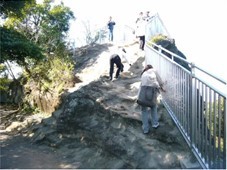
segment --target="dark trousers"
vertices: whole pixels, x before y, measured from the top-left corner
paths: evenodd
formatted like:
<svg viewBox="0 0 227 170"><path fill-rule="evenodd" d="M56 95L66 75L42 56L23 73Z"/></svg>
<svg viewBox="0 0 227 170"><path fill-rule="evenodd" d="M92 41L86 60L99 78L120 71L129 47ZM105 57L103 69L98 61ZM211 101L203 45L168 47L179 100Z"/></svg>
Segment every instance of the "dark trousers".
<svg viewBox="0 0 227 170"><path fill-rule="evenodd" d="M139 36L139 44L140 44L139 48L142 50L144 50L145 40L145 36Z"/></svg>
<svg viewBox="0 0 227 170"><path fill-rule="evenodd" d="M115 54L111 57L110 64L110 68L109 75L112 80L113 76L112 78L114 70L114 65L115 63L117 67L117 71L115 76L117 79L119 75L122 68L121 58L117 55Z"/></svg>

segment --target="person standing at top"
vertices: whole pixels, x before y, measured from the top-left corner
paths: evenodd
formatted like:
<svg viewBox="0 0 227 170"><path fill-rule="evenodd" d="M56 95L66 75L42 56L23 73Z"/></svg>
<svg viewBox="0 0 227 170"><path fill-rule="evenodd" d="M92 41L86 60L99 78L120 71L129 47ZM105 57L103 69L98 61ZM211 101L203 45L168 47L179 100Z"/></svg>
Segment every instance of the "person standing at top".
<svg viewBox="0 0 227 170"><path fill-rule="evenodd" d="M157 99L159 91L159 89L165 92L165 91L163 88L163 82L161 79L161 78L157 72L153 67L152 65L147 65L141 74L141 83L138 95L140 95L140 93L142 86L149 86L153 88L154 89L154 93L152 97L153 98L152 102L154 102L154 105L148 107L148 106L141 104L141 109L142 115L141 113L142 119L142 126L143 132L144 134L148 134L150 130L150 128L149 121L151 116L152 120L151 118L152 127L154 128L158 128L159 124L158 120L157 107ZM142 94L145 95L147 94Z"/></svg>
<svg viewBox="0 0 227 170"><path fill-rule="evenodd" d="M136 21L136 29L135 34L136 32L136 37L139 38L139 49L143 51L144 51L145 39L146 25L146 21L145 21L143 16L143 12L141 12L140 11L139 16Z"/></svg>
<svg viewBox="0 0 227 170"><path fill-rule="evenodd" d="M107 26L108 26L109 32L109 41L113 41L113 30L116 23L113 21L111 16L110 15L109 20Z"/></svg>

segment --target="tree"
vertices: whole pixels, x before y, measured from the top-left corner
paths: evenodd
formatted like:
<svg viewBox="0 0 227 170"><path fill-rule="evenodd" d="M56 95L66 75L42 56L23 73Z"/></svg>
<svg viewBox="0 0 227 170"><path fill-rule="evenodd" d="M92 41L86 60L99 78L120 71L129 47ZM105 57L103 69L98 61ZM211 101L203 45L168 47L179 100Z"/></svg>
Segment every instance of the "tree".
<svg viewBox="0 0 227 170"><path fill-rule="evenodd" d="M23 65L25 64L25 60L28 56L29 57L32 59L39 60L43 58L45 56L40 52L42 52L41 48L40 48L36 45L30 41L28 41L26 37L21 34L13 29L8 29L5 27L0 27L1 36L0 34L1 39L0 43L1 49L1 54L0 63L3 63L8 60L11 61L16 61L18 64Z"/></svg>
<svg viewBox="0 0 227 170"><path fill-rule="evenodd" d="M54 6L51 4L51 0L44 0L44 4L39 4L33 3L25 4L19 15L7 15L4 25L1 29L1 49L3 57L1 62L10 61L15 61L27 71L23 73L23 77L20 79L23 85L23 91L25 95L23 99L23 103L27 103L31 106L35 106L42 110L43 106L43 103L48 102L47 106L53 108L44 110L50 112L58 103L59 94L63 92L63 90L73 84L73 76L72 72L73 68L73 63L70 59L65 40L69 27L69 20L74 18L73 14L62 2L60 5Z"/></svg>
<svg viewBox="0 0 227 170"><path fill-rule="evenodd" d="M3 27L1 27L1 49L2 53L1 62L4 62L8 60L15 61L20 65L25 68L27 72L39 61L44 58L45 54L45 60L51 59L49 56L50 53L54 53L59 56L65 56L66 47L65 38L69 29L69 20L74 18L72 11L68 7L64 7L64 4L62 3L56 6L51 7L51 0L45 0L43 4L36 4L33 0L29 0L30 3L20 3L23 7L20 11L20 15L11 15L12 11L16 11L11 8L16 3L9 1L4 1L3 6L6 12L7 19ZM7 6L11 9L6 10Z"/></svg>
<svg viewBox="0 0 227 170"><path fill-rule="evenodd" d="M0 63L3 63L7 61L14 61L18 63L19 65L24 66L27 68L26 59L32 59L39 60L43 58L44 56L40 47L38 47L35 43L28 40L24 35L20 33L12 27L8 27L2 26L0 28L0 46L1 52ZM4 0L0 2L1 15L2 13L6 19L6 17L11 18L23 18L23 12L22 12L26 5L28 6L32 4L32 1L34 4L34 0L24 1L4 1Z"/></svg>
<svg viewBox="0 0 227 170"><path fill-rule="evenodd" d="M1 0L0 3L0 13L3 18L9 17L12 16L16 16L18 17L22 15L21 9L23 9L24 8L26 4L34 3L36 1L32 0L28 0L24 1L18 0Z"/></svg>
<svg viewBox="0 0 227 170"><path fill-rule="evenodd" d="M25 15L23 19L16 17L9 17L5 24L6 26L16 28L21 33L26 36L26 38L40 46L44 51L47 55L51 52L59 55L63 55L65 47L66 49L65 43L65 39L67 35L69 28L69 20L74 18L73 12L67 7L65 7L63 3L55 6L51 6L51 0L45 0L43 4L31 4L22 10Z"/></svg>

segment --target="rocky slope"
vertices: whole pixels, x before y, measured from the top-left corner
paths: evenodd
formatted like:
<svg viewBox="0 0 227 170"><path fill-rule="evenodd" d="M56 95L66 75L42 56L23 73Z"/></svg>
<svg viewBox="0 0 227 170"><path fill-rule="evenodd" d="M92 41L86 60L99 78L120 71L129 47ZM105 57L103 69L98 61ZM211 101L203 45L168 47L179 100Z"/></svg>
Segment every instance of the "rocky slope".
<svg viewBox="0 0 227 170"><path fill-rule="evenodd" d="M186 143L165 109L160 103L158 110L159 114L160 127L152 130L147 136L142 133L140 115L140 109L136 102L136 97L140 79L140 75L144 62L144 55L134 55L137 49L137 45L131 46L126 48L131 57L132 67L125 63L125 69L118 80L108 81L109 57L112 46L106 45L95 45L77 52L75 58L77 64L75 72L80 82L62 96L62 103L51 116L40 121L42 122L19 131L29 138L34 145L45 146L51 147L54 152L63 160L67 168L160 168L172 169L179 168L199 168L198 162L196 161Z"/></svg>

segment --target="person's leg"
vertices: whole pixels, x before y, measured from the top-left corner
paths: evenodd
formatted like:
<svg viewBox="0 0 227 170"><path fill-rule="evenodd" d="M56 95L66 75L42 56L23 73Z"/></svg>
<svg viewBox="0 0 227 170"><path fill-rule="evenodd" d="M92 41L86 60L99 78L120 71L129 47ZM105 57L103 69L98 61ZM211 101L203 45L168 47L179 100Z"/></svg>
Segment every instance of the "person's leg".
<svg viewBox="0 0 227 170"><path fill-rule="evenodd" d="M124 66L121 62L121 66L120 71L123 72L124 70Z"/></svg>
<svg viewBox="0 0 227 170"><path fill-rule="evenodd" d="M108 32L108 39L110 42L110 29Z"/></svg>
<svg viewBox="0 0 227 170"><path fill-rule="evenodd" d="M111 30L111 41L113 41L113 30Z"/></svg>
<svg viewBox="0 0 227 170"><path fill-rule="evenodd" d="M139 49L143 50L142 49L143 45L142 36L139 36Z"/></svg>
<svg viewBox="0 0 227 170"><path fill-rule="evenodd" d="M116 78L118 78L120 74L121 68L119 67L118 66L117 71L115 77Z"/></svg>
<svg viewBox="0 0 227 170"><path fill-rule="evenodd" d="M145 42L145 36L141 36L141 49L144 50Z"/></svg>
<svg viewBox="0 0 227 170"><path fill-rule="evenodd" d="M151 111L152 123L152 127L157 128L159 125L158 118L157 109L157 105L156 105L152 107L151 106Z"/></svg>
<svg viewBox="0 0 227 170"><path fill-rule="evenodd" d="M112 39L112 32L109 28L109 38L108 36L110 42Z"/></svg>
<svg viewBox="0 0 227 170"><path fill-rule="evenodd" d="M115 62L115 63L117 66L117 71L115 77L116 78L118 78L120 74L121 68L122 70L122 65L121 60L119 56L117 56Z"/></svg>
<svg viewBox="0 0 227 170"><path fill-rule="evenodd" d="M150 129L149 124L149 116L150 114L149 109L150 108L146 107L141 106L141 110L142 114L141 113L142 125L143 133L145 133L145 134L149 132L149 127Z"/></svg>
<svg viewBox="0 0 227 170"><path fill-rule="evenodd" d="M113 57L110 61L110 66L109 77L111 81L113 77L114 67L114 59Z"/></svg>

